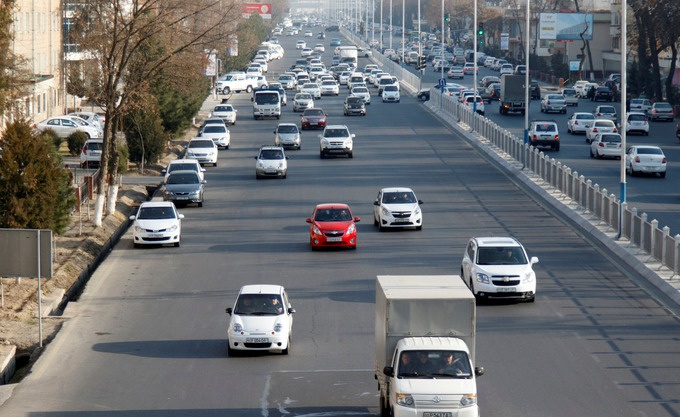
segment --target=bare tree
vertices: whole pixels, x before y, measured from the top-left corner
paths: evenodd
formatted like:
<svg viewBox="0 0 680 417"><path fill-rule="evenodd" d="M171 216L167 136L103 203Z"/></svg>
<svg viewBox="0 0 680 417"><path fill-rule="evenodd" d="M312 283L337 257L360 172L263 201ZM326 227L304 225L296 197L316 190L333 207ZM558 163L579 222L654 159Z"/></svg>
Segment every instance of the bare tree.
<svg viewBox="0 0 680 417"><path fill-rule="evenodd" d="M82 50L87 51L92 59L85 62L85 73L88 80L88 96L104 109L105 117L101 171L97 184L94 224L101 227L107 191L105 181L108 177L108 202L105 214L111 214L115 210L118 188L117 183L118 161L116 149L115 134L126 107L134 99L136 91L145 91L158 74L178 58L195 61L203 58L204 49L224 48L229 34L234 33L240 13L240 2L233 0L90 0L83 5L77 18L76 34ZM135 77L130 77L130 69L135 66ZM153 53L148 53L150 43L153 47Z"/></svg>

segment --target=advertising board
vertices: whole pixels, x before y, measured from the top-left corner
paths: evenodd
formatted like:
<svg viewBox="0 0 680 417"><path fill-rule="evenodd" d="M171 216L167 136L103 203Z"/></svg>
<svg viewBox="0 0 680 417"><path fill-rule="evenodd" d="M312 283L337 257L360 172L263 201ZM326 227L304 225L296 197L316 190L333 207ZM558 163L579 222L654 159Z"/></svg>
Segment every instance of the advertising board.
<svg viewBox="0 0 680 417"><path fill-rule="evenodd" d="M272 15L271 14L272 9L271 4L259 3L242 3L242 18L248 18L254 13L258 13L262 19L271 19Z"/></svg>
<svg viewBox="0 0 680 417"><path fill-rule="evenodd" d="M593 15L581 13L540 13L539 24L539 38L543 40L556 40L560 41L569 40L592 40L593 28Z"/></svg>

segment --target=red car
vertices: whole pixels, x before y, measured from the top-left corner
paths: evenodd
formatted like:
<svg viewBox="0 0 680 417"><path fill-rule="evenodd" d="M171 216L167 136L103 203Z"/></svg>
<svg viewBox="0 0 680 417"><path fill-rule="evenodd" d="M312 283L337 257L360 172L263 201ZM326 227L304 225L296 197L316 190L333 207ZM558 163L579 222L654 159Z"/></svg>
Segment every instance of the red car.
<svg viewBox="0 0 680 417"><path fill-rule="evenodd" d="M310 243L313 250L323 247L348 247L352 249L356 249L357 241L357 235L355 223L360 221L360 217L353 217L350 207L346 204L334 203L316 205L312 218L307 218L306 222L311 224L310 229Z"/></svg>
<svg viewBox="0 0 680 417"><path fill-rule="evenodd" d="M316 128L324 129L326 126L326 120L327 114L325 114L323 110L319 108L312 108L304 110L301 119L301 129Z"/></svg>

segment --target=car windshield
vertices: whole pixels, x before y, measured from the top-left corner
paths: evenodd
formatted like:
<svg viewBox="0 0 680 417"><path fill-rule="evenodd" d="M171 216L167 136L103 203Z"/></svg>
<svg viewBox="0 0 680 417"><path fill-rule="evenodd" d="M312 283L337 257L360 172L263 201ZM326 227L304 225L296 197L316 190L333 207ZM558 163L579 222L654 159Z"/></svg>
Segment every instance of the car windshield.
<svg viewBox="0 0 680 417"><path fill-rule="evenodd" d="M280 295L276 294L241 294L238 299L234 310L234 314L239 315L280 315L284 313L284 307Z"/></svg>
<svg viewBox="0 0 680 417"><path fill-rule="evenodd" d="M311 100L312 98L310 94L299 94L294 98L297 100Z"/></svg>
<svg viewBox="0 0 680 417"><path fill-rule="evenodd" d="M346 100L348 104L359 104L363 103L363 100L361 98L357 97L348 97Z"/></svg>
<svg viewBox="0 0 680 417"><path fill-rule="evenodd" d="M323 80L322 85L329 86L334 86L336 84L335 81L333 81L327 80L329 81L324 81Z"/></svg>
<svg viewBox="0 0 680 417"><path fill-rule="evenodd" d="M397 378L422 378L426 379L437 378L472 378L472 371L469 358L467 353L463 351L437 350L414 350L412 351L402 351L397 365L396 374Z"/></svg>
<svg viewBox="0 0 680 417"><path fill-rule="evenodd" d="M159 206L155 207L141 207L137 216L136 219L142 220L153 219L175 219L176 217L175 212L172 206Z"/></svg>
<svg viewBox="0 0 680 417"><path fill-rule="evenodd" d="M170 175L167 180L167 184L197 184L200 182L198 176L194 173L176 173Z"/></svg>
<svg viewBox="0 0 680 417"><path fill-rule="evenodd" d="M588 120L593 120L594 118L594 116L590 114L579 114L578 116L577 114L575 118L579 120L587 119Z"/></svg>
<svg viewBox="0 0 680 417"><path fill-rule="evenodd" d="M304 116L323 116L324 114L321 110L315 109L309 109L304 112Z"/></svg>
<svg viewBox="0 0 680 417"><path fill-rule="evenodd" d="M344 137L348 137L349 133L347 129L343 128L326 128L324 132L324 137L329 138Z"/></svg>
<svg viewBox="0 0 680 417"><path fill-rule="evenodd" d="M384 91L398 91L398 89L397 87L392 85L389 85L385 87Z"/></svg>
<svg viewBox="0 0 680 417"><path fill-rule="evenodd" d="M188 171L186 170L195 171L199 170L197 164L193 163L177 163L175 164L171 164L168 169L168 172L179 171Z"/></svg>
<svg viewBox="0 0 680 417"><path fill-rule="evenodd" d="M553 132L557 129L556 128L554 124L547 123L549 124L537 124L535 130L535 131L540 132Z"/></svg>
<svg viewBox="0 0 680 417"><path fill-rule="evenodd" d="M524 253L521 247L515 246L505 247L500 246L496 247L480 247L477 256L477 265L518 265L527 263Z"/></svg>
<svg viewBox="0 0 680 417"><path fill-rule="evenodd" d="M298 129L296 125L282 125L278 127L278 133L298 133Z"/></svg>
<svg viewBox="0 0 680 417"><path fill-rule="evenodd" d="M227 106L217 106L215 107L215 111L220 112L229 112L233 111L233 107L229 105Z"/></svg>
<svg viewBox="0 0 680 417"><path fill-rule="evenodd" d="M316 211L314 218L315 221L325 222L344 221L348 221L352 220L351 214L348 209L340 208L334 208L330 209L320 209Z"/></svg>
<svg viewBox="0 0 680 417"><path fill-rule="evenodd" d="M596 121L595 123L595 127L613 127L613 122L607 121Z"/></svg>
<svg viewBox="0 0 680 417"><path fill-rule="evenodd" d="M413 192L384 192L382 202L386 204L409 204L416 203L417 200Z"/></svg>
<svg viewBox="0 0 680 417"><path fill-rule="evenodd" d="M283 153L281 150L273 149L265 149L260 152L259 159L268 160L277 160L284 159Z"/></svg>
<svg viewBox="0 0 680 417"><path fill-rule="evenodd" d="M303 88L308 89L314 89L318 88L318 85L314 83L307 83L303 85Z"/></svg>
<svg viewBox="0 0 680 417"><path fill-rule="evenodd" d="M641 154L658 155L663 155L663 152L658 148L637 148L637 154Z"/></svg>
<svg viewBox="0 0 680 417"><path fill-rule="evenodd" d="M215 124L212 124L208 125L204 128L203 133L226 133L226 127L222 125Z"/></svg>
<svg viewBox="0 0 680 417"><path fill-rule="evenodd" d="M215 146L213 142L209 140L192 140L191 142L190 140L188 147L191 148L214 148L214 145Z"/></svg>

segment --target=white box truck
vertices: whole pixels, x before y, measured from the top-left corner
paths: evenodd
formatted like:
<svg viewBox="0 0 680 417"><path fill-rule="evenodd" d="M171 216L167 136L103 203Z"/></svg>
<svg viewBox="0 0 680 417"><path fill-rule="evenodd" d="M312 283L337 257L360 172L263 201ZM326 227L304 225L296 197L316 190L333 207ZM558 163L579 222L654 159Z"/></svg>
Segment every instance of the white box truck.
<svg viewBox="0 0 680 417"><path fill-rule="evenodd" d="M375 377L378 381L380 393L380 417L478 417L476 378L484 373L483 368L475 367L475 357L476 313L475 298L459 276L455 275L433 276L378 276L376 282L375 355Z"/></svg>

